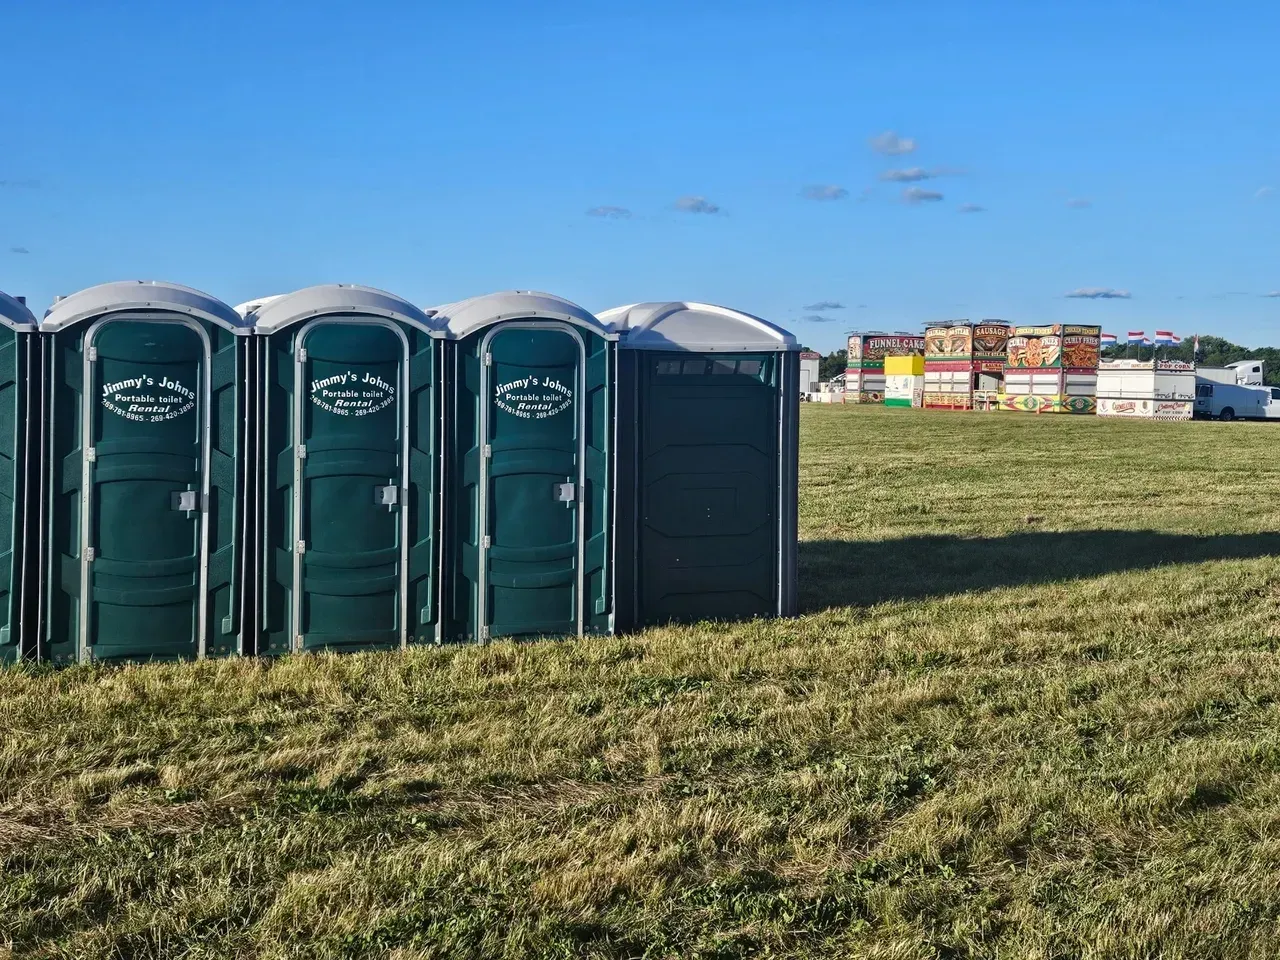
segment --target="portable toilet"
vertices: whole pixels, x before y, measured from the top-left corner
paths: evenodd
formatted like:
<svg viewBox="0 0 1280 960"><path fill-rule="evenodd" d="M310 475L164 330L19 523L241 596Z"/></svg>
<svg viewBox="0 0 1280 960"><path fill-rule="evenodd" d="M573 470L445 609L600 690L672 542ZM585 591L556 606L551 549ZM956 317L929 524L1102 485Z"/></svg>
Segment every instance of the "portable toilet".
<svg viewBox="0 0 1280 960"><path fill-rule="evenodd" d="M31 533L38 530L40 429L44 426L40 406L37 320L22 300L0 292L0 662L12 662L27 654L35 636L40 537Z"/></svg>
<svg viewBox="0 0 1280 960"><path fill-rule="evenodd" d="M617 419L616 622L619 630L662 623L793 615L797 604L797 516L799 381L799 345L791 334L762 319L739 311L702 303L671 302L631 305L600 313L599 319L619 334Z"/></svg>
<svg viewBox="0 0 1280 960"><path fill-rule="evenodd" d="M260 486L257 649L259 653L398 648L414 642L438 642L438 501L441 489L439 406L442 332L434 318L395 294L367 287L334 283L241 305L258 336L259 404L264 425L258 482Z"/></svg>
<svg viewBox="0 0 1280 960"><path fill-rule="evenodd" d="M247 460L253 418L248 395L249 326L231 307L204 293L169 283L133 281L102 284L58 300L38 325L45 338L49 440L46 483L48 564L42 656L58 661L168 659L233 654L244 650L244 578Z"/></svg>
<svg viewBox="0 0 1280 960"><path fill-rule="evenodd" d="M613 442L614 333L583 308L551 294L519 291L486 295L437 308L436 318L448 327L445 460L448 477L443 533L446 582L442 613L445 639L485 639L502 636L578 635L609 632L612 626L611 553L611 461Z"/></svg>

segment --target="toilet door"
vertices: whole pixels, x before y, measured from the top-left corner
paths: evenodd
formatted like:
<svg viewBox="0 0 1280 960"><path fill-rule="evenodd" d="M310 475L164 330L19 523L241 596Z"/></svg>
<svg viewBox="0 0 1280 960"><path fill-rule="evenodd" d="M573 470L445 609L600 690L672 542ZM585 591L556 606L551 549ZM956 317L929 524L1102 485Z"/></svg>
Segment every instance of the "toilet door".
<svg viewBox="0 0 1280 960"><path fill-rule="evenodd" d="M81 536L80 658L187 658L204 655L207 562L209 339L198 323L181 320L109 319L94 325L86 335Z"/></svg>
<svg viewBox="0 0 1280 960"><path fill-rule="evenodd" d="M478 621L482 637L581 634L583 629L582 578L583 563L584 405L582 401L585 346L580 334L567 324L516 322L497 327L482 344L481 415L482 457L479 489L480 577Z"/></svg>
<svg viewBox="0 0 1280 960"><path fill-rule="evenodd" d="M297 538L294 561L294 649L402 646L406 641L408 438L405 399L410 346L403 332L392 324L367 319L359 321L317 320L301 331L295 358L294 528Z"/></svg>

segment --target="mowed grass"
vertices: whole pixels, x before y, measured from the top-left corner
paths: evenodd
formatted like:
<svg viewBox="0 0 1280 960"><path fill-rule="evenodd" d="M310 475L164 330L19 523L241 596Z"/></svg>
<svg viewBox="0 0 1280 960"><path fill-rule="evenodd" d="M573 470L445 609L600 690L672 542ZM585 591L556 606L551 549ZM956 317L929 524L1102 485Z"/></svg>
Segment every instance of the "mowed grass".
<svg viewBox="0 0 1280 960"><path fill-rule="evenodd" d="M796 620L653 630L629 638L433 650L381 655L0 673L0 930L15 955L83 957L877 957L881 958L1272 957L1280 955L1280 483L1274 425L1152 423L811 406L803 411L801 515L802 616Z"/></svg>

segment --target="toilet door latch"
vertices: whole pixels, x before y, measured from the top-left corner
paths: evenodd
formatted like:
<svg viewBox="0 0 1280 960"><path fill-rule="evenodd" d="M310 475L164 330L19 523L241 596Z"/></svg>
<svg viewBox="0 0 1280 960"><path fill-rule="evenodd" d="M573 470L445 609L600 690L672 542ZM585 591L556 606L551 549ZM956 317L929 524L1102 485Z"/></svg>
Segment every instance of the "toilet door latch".
<svg viewBox="0 0 1280 960"><path fill-rule="evenodd" d="M375 504L379 506L386 506L390 512L398 504L399 496L399 487L393 484L375 487Z"/></svg>
<svg viewBox="0 0 1280 960"><path fill-rule="evenodd" d="M565 482L555 484L556 491L555 494L557 502L562 502L571 507L576 503L577 497L577 493L576 484L572 482Z"/></svg>

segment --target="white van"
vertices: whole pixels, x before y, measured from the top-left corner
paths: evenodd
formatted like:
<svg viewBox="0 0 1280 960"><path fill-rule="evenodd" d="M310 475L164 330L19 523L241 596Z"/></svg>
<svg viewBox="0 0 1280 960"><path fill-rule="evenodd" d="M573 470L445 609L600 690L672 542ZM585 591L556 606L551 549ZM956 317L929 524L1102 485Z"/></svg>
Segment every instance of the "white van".
<svg viewBox="0 0 1280 960"><path fill-rule="evenodd" d="M1202 380L1196 384L1195 416L1214 418L1225 421L1237 419L1280 419L1280 387L1215 383Z"/></svg>

